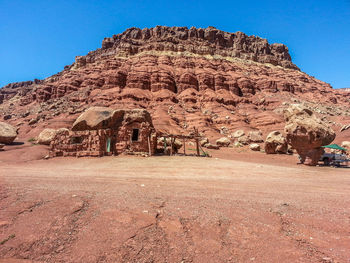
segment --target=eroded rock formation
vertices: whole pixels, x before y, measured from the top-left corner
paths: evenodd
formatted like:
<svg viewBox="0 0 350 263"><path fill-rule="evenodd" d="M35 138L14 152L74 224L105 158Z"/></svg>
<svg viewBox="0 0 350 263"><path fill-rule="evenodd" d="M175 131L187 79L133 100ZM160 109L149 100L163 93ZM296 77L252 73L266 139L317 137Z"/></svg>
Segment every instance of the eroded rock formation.
<svg viewBox="0 0 350 263"><path fill-rule="evenodd" d="M265 153L270 154L274 154L278 153L283 154L287 153L288 149L288 144L281 132L277 131L271 131L266 138L264 147Z"/></svg>
<svg viewBox="0 0 350 263"><path fill-rule="evenodd" d="M4 122L0 122L0 143L5 144L10 144L14 141L17 136L17 133L16 128L9 124Z"/></svg>
<svg viewBox="0 0 350 263"><path fill-rule="evenodd" d="M311 111L303 106L294 104L285 111L284 114L286 122L285 130L287 142L296 150L300 157L302 164L307 160L309 165L316 165L324 151L321 147L330 144L334 140L336 135L329 125L320 119Z"/></svg>
<svg viewBox="0 0 350 263"><path fill-rule="evenodd" d="M78 56L73 64L66 66L63 71L45 79L29 82L9 84L0 90L0 117L19 128L20 133L28 134L40 131L50 123L55 123L55 127L69 127L79 115L91 106L128 109L139 108L146 109L151 115L156 129L176 133L188 133L195 127L208 136L213 134L217 140L222 127L226 127L224 136L228 136L238 129L243 129L248 135L251 130L261 130L265 132L284 128L282 110L292 103L308 102L309 106L325 116L350 116L350 92L333 90L331 86L302 72L292 63L287 47L281 44L269 44L267 40L254 36L248 36L241 32L227 33L211 27L204 29L199 28L165 27L158 27L147 29L130 28L121 34L103 40L102 47L83 56ZM244 144L249 144L249 138L244 137L240 139Z"/></svg>

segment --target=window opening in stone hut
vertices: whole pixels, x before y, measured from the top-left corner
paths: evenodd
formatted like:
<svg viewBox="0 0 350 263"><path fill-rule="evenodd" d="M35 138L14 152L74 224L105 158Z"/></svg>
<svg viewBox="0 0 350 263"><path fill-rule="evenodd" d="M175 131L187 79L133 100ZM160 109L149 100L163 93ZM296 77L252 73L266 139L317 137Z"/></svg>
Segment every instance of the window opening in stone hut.
<svg viewBox="0 0 350 263"><path fill-rule="evenodd" d="M78 137L76 136L71 138L71 143L74 144L78 144L82 143L82 137Z"/></svg>
<svg viewBox="0 0 350 263"><path fill-rule="evenodd" d="M132 141L134 142L138 141L139 137L139 129L133 129L132 134Z"/></svg>

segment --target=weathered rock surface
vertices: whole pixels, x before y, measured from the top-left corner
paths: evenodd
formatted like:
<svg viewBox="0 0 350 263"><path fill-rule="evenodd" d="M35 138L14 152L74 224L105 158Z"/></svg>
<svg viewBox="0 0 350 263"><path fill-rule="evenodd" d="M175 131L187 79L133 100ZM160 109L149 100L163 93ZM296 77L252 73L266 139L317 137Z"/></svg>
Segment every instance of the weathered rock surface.
<svg viewBox="0 0 350 263"><path fill-rule="evenodd" d="M277 131L271 131L266 138L264 147L265 153L270 154L277 154L275 153L283 154L287 153L288 149L288 144L281 132Z"/></svg>
<svg viewBox="0 0 350 263"><path fill-rule="evenodd" d="M10 123L16 125L21 123L19 132L23 133L35 127L45 128L48 122L61 122L57 127L67 127L83 112L90 107L107 107L115 109L127 109L140 108L145 109L151 114L155 129L180 134L189 134L195 126L205 136L217 137L221 133L228 136L237 129L252 130L260 129L264 132L283 128L284 124L282 112L289 104L298 101L307 102L325 116L350 116L350 92L335 90L328 84L318 80L302 72L292 63L287 47L281 44L269 44L265 39L240 33L227 33L211 27L204 29L199 28L167 27L158 27L147 29L130 28L121 34L103 40L102 48L90 52L85 56L77 56L74 63L64 67L64 70L45 79L19 83L12 83L0 89L0 118L6 117ZM64 126L62 122L70 122Z"/></svg>
<svg viewBox="0 0 350 263"><path fill-rule="evenodd" d="M0 143L6 144L10 144L14 141L17 136L17 132L16 128L9 124L8 123L0 122Z"/></svg>
<svg viewBox="0 0 350 263"><path fill-rule="evenodd" d="M110 108L104 107L91 107L79 116L73 124L72 129L73 131L84 130L95 130L100 129L107 126L121 125L121 121L125 121L129 123L136 122L141 122L145 120L152 123L151 115L146 110L140 109L125 110L119 109L114 110Z"/></svg>
<svg viewBox="0 0 350 263"><path fill-rule="evenodd" d="M249 148L253 151L260 151L261 148L259 144L255 143L251 144L250 143Z"/></svg>
<svg viewBox="0 0 350 263"><path fill-rule="evenodd" d="M70 131L69 130L65 128L55 129L46 128L40 133L37 140L38 144L49 145L50 145L51 141L54 140L56 135L66 132Z"/></svg>
<svg viewBox="0 0 350 263"><path fill-rule="evenodd" d="M47 128L48 129L45 129L39 134L37 142L40 144L49 145L56 135L56 131L55 129L51 129Z"/></svg>
<svg viewBox="0 0 350 263"><path fill-rule="evenodd" d="M244 135L240 137L237 139L237 142L243 145L248 145L250 142L249 138L247 137L249 136Z"/></svg>
<svg viewBox="0 0 350 263"><path fill-rule="evenodd" d="M239 130L235 131L232 135L234 138L238 138L245 135L245 132L242 130Z"/></svg>
<svg viewBox="0 0 350 263"><path fill-rule="evenodd" d="M260 143L264 141L262 136L262 132L260 131L250 131L248 134L249 143L250 142L256 143Z"/></svg>
<svg viewBox="0 0 350 263"><path fill-rule="evenodd" d="M217 140L216 139L216 144L221 147L227 147L229 146L231 142L229 138L225 137L223 137L221 138Z"/></svg>
<svg viewBox="0 0 350 263"><path fill-rule="evenodd" d="M308 157L310 159L309 164L312 165L316 165L323 152L322 146L330 144L335 138L335 133L327 123L316 117L314 113L310 110L300 105L295 104L290 107L284 111L284 114L286 122L285 130L287 142L295 149L300 156L303 163Z"/></svg>
<svg viewBox="0 0 350 263"><path fill-rule="evenodd" d="M346 125L344 125L341 129L340 131L342 132L343 131L350 129L350 124Z"/></svg>

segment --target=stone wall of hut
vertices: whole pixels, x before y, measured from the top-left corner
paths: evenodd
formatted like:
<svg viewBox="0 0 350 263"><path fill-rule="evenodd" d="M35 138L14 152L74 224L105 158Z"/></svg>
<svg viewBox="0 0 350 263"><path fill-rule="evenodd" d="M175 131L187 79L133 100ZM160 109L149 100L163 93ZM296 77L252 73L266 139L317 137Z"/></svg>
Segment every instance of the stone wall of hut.
<svg viewBox="0 0 350 263"><path fill-rule="evenodd" d="M107 155L117 155L123 153L135 154L140 153L149 153L149 149L152 155L155 153L157 145L157 140L154 128L150 126L150 124L146 122L138 123L140 122L134 122L134 123L122 125L116 129L106 129L77 131L68 131L58 134L51 143L50 148L50 157L65 156L72 156L81 157L90 156L97 157ZM132 134L134 129L138 129L138 141L132 141ZM110 152L107 152L107 139L110 138Z"/></svg>

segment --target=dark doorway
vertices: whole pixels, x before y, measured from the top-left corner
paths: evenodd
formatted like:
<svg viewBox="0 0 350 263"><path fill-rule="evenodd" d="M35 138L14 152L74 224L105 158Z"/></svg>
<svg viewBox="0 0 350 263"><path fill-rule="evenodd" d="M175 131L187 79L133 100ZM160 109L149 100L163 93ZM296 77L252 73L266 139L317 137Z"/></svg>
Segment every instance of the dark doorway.
<svg viewBox="0 0 350 263"><path fill-rule="evenodd" d="M139 129L133 129L132 135L132 139L133 143L134 141L138 141L139 139Z"/></svg>
<svg viewBox="0 0 350 263"><path fill-rule="evenodd" d="M76 137L72 137L71 140L71 144L81 144L82 142L82 137L74 136Z"/></svg>

